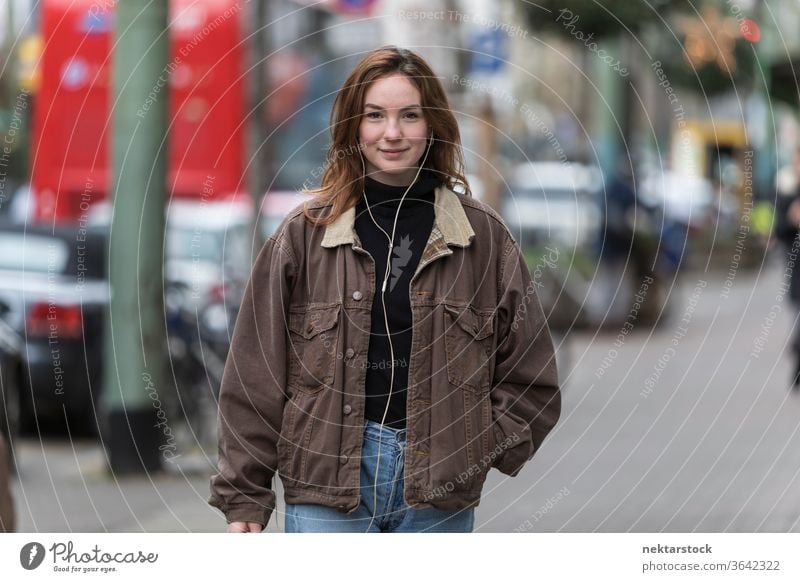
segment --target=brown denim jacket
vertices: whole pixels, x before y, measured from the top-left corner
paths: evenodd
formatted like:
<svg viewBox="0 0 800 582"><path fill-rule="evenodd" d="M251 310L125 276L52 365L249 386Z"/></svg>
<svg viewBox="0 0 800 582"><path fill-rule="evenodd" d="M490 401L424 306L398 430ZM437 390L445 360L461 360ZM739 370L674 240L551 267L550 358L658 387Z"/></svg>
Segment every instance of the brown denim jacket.
<svg viewBox="0 0 800 582"><path fill-rule="evenodd" d="M360 458L364 420L366 368L376 274L372 257L362 249L354 228L355 208L350 208L328 227L314 227L295 209L263 247L255 263L234 331L219 398L219 473L211 478L211 504L225 513L227 520L267 523L277 501L270 484L277 469L283 483L286 503L318 503L350 513L360 504ZM514 477L533 455L560 417L560 398L553 346L530 274L518 245L496 213L480 202L441 187L435 191L435 223L410 285L413 328L408 380L404 499L409 506L450 510L477 506L488 470L492 467ZM313 212L327 212L327 206L312 203Z"/></svg>

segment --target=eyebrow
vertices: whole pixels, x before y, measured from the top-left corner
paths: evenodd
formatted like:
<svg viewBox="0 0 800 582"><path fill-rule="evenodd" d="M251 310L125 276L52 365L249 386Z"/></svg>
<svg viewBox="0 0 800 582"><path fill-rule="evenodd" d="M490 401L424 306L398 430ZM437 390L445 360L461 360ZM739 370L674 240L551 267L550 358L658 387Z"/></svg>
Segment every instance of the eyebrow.
<svg viewBox="0 0 800 582"><path fill-rule="evenodd" d="M421 105L416 104L418 105L408 105L400 108L401 111L409 109L417 109L421 108ZM370 108L378 110L384 110L384 108L374 104L368 103L363 107L368 108Z"/></svg>

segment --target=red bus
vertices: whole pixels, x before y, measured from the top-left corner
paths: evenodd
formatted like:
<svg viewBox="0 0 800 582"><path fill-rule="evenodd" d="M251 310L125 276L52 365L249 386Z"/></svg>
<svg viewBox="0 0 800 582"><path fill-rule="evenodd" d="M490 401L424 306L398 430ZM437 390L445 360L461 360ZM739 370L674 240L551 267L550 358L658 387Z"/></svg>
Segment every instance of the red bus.
<svg viewBox="0 0 800 582"><path fill-rule="evenodd" d="M31 161L35 216L37 221L74 223L86 216L89 206L108 197L111 186L111 123L114 8L115 0L43 0L41 7L41 31L42 37L41 84L34 103ZM241 0L170 0L170 57L163 74L142 106L129 114L143 117L169 86L168 196L185 199L220 200L242 194L246 187L244 176L245 102L243 29L246 15Z"/></svg>

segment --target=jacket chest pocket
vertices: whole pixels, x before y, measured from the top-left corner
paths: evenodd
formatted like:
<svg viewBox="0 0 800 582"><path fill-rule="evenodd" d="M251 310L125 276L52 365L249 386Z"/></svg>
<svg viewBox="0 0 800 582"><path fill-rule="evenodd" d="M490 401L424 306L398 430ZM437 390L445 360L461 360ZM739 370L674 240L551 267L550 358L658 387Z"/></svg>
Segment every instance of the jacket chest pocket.
<svg viewBox="0 0 800 582"><path fill-rule="evenodd" d="M290 312L288 324L289 332L289 347L288 385L308 391L314 391L333 384L338 348L338 325L340 305L309 308Z"/></svg>
<svg viewBox="0 0 800 582"><path fill-rule="evenodd" d="M468 387L477 391L488 390L490 385L490 364L494 331L494 314L485 314L468 307L444 305L445 331L445 338L448 378L451 384Z"/></svg>

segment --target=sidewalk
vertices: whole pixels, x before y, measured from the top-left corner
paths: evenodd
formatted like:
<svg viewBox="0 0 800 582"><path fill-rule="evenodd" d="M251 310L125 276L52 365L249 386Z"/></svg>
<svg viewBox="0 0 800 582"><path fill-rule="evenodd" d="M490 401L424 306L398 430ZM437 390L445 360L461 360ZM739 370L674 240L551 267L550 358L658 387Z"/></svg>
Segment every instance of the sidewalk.
<svg viewBox="0 0 800 582"><path fill-rule="evenodd" d="M65 437L61 440L54 439L39 441L35 437L17 441L18 474L13 480L18 532L221 532L225 530L225 520L220 512L206 503L209 493L209 477L214 471L214 459L205 458L201 453L179 458L162 473L118 478L108 471L104 451L97 440L69 440ZM275 478L280 507L270 519L267 531L283 531L283 506L280 480Z"/></svg>

